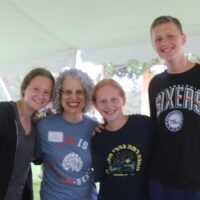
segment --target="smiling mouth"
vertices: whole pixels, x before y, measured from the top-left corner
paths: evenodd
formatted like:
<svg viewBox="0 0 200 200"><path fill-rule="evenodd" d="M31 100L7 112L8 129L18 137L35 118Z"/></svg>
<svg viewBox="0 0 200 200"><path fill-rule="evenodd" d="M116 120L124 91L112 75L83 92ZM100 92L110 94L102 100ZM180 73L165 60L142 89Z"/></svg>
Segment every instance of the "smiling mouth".
<svg viewBox="0 0 200 200"><path fill-rule="evenodd" d="M75 108L79 106L79 102L68 102L67 105L72 108Z"/></svg>
<svg viewBox="0 0 200 200"><path fill-rule="evenodd" d="M174 48L172 47L169 47L161 49L162 52L165 53L171 52Z"/></svg>
<svg viewBox="0 0 200 200"><path fill-rule="evenodd" d="M114 112L115 114L115 110L111 110L107 111L104 111L104 113L108 115L112 115Z"/></svg>
<svg viewBox="0 0 200 200"><path fill-rule="evenodd" d="M45 101L39 101L35 99L33 99L33 102L38 105L41 106L43 106L44 102Z"/></svg>

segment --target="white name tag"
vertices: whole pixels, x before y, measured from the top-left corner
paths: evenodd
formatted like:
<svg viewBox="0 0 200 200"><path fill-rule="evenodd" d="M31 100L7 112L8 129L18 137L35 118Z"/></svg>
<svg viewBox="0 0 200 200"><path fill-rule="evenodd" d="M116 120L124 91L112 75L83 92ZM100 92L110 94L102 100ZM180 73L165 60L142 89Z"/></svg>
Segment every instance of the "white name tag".
<svg viewBox="0 0 200 200"><path fill-rule="evenodd" d="M49 131L48 134L48 141L51 142L62 143L63 141L64 136L63 132L53 131Z"/></svg>

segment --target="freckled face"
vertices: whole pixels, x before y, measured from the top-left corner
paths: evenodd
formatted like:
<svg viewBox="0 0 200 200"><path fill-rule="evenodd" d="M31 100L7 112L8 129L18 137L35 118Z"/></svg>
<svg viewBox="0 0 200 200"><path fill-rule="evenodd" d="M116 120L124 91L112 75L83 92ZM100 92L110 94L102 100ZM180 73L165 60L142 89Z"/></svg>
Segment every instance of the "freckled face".
<svg viewBox="0 0 200 200"><path fill-rule="evenodd" d="M119 90L117 88L110 86L106 85L108 86L104 86L97 90L96 95L96 99L95 106L96 108L107 122L115 120L124 113L122 111L124 103L125 103L125 99L119 94Z"/></svg>

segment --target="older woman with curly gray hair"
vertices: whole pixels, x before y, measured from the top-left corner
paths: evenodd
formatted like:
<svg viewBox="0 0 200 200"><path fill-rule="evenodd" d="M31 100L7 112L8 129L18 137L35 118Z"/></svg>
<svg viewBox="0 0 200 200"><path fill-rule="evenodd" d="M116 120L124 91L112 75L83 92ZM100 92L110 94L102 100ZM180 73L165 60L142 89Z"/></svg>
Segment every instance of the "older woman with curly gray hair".
<svg viewBox="0 0 200 200"><path fill-rule="evenodd" d="M55 89L53 94L54 98L53 104L57 112L63 112L64 110L63 105L62 107L61 100L62 94L67 95L66 93L69 93L69 91L65 91L63 87L63 84L67 78L71 78L74 79L79 80L80 83L82 87L82 91L76 91L82 93L83 91L83 93L85 97L85 106L84 106L82 111L86 113L89 109L91 104L91 95L94 84L91 78L84 72L75 68L72 68L72 69L61 72L56 81Z"/></svg>
<svg viewBox="0 0 200 200"><path fill-rule="evenodd" d="M91 172L92 162L90 142L93 131L98 124L96 121L84 114L89 108L91 101L91 94L93 87L92 79L84 72L78 69L72 68L74 69L65 70L60 73L56 80L53 102L54 106L57 111L57 113L51 116L45 117L38 122L38 128L41 145L41 153L43 156L44 170L44 174L41 187L41 200L51 200L55 199L60 200L73 200L77 199L86 200L97 200L97 193Z"/></svg>

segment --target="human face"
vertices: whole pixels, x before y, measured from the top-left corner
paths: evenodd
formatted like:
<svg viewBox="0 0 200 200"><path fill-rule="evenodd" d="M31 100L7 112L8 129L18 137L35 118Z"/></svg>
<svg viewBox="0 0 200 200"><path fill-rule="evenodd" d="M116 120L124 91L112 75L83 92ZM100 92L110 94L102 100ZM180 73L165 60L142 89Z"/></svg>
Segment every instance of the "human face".
<svg viewBox="0 0 200 200"><path fill-rule="evenodd" d="M170 22L169 23L165 23L158 25L154 28L151 31L151 37L153 46L155 50L161 58L168 62L172 61L173 59L177 59L183 55L183 47L185 43L186 39L186 38L185 34L182 34L178 28L174 23Z"/></svg>
<svg viewBox="0 0 200 200"><path fill-rule="evenodd" d="M23 96L22 99L30 106L32 110L37 111L46 106L49 102L51 98L52 90L52 82L49 78L42 76L37 76L32 79L23 92Z"/></svg>
<svg viewBox="0 0 200 200"><path fill-rule="evenodd" d="M63 88L61 94L61 104L64 110L64 114L75 115L82 113L83 110L85 106L86 101L85 98L85 93L80 81L74 78L66 78L63 83Z"/></svg>
<svg viewBox="0 0 200 200"><path fill-rule="evenodd" d="M96 99L95 106L96 108L107 122L110 123L115 122L123 115L123 111L122 111L124 103L125 103L125 99L119 94L119 90L117 88L107 85L105 85L96 91Z"/></svg>

